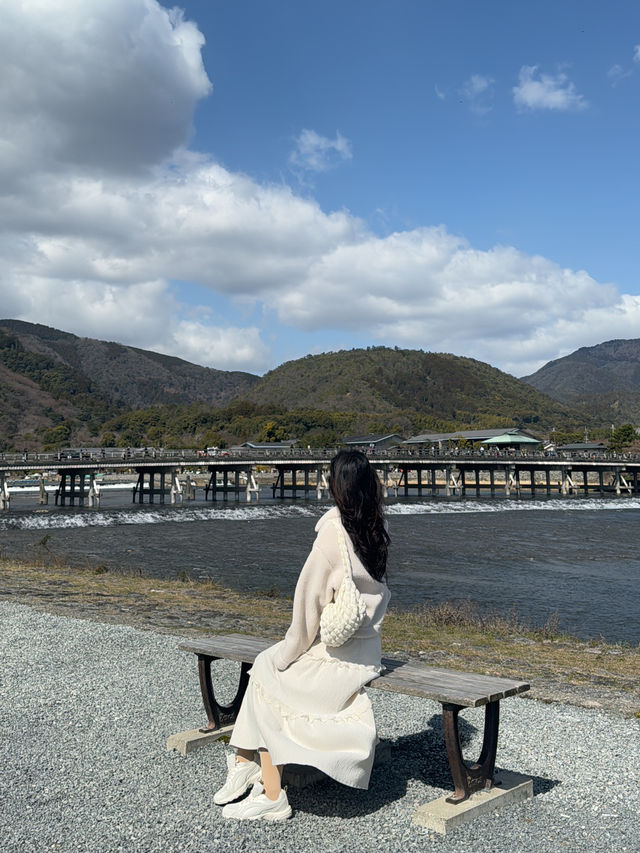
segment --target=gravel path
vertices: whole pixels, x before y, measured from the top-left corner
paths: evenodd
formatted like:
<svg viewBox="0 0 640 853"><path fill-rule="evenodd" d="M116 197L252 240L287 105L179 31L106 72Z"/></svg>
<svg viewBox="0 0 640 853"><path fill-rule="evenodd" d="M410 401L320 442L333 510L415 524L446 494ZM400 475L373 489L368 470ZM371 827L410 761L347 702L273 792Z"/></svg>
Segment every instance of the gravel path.
<svg viewBox="0 0 640 853"><path fill-rule="evenodd" d="M448 772L442 744L438 704L375 690L371 693L380 735L394 742L393 762L374 771L369 792L354 791L327 780L305 790L289 789L294 818L282 824L224 822L210 795L223 781L225 747L220 743L183 758L165 750L166 736L201 722L202 710L193 657L177 651L177 638L117 625L96 623L42 613L0 601L2 666L0 670L0 845L3 851L266 851L422 851L428 847L438 851L636 851L640 849L640 721L599 711L521 699L503 702L498 765L533 776L535 798L482 817L444 837L410 825L414 808L449 791ZM470 752L478 751L483 712L466 711L461 729ZM235 685L235 668L221 662L229 696Z"/></svg>

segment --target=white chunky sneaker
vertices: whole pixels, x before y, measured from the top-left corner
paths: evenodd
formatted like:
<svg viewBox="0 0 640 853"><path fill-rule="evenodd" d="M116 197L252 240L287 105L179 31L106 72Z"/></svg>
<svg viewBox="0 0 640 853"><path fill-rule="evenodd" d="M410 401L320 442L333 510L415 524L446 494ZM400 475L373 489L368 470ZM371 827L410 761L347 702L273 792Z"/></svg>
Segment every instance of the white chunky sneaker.
<svg viewBox="0 0 640 853"><path fill-rule="evenodd" d="M239 797L247 791L253 783L259 781L261 774L261 767L254 761L245 762L237 760L235 754L229 754L227 758L228 771L226 780L223 786L214 794L213 799L214 803L218 805L223 805L231 802Z"/></svg>
<svg viewBox="0 0 640 853"><path fill-rule="evenodd" d="M222 811L222 817L240 820L262 820L273 822L285 820L292 816L292 812L285 791L281 790L279 797L274 801L269 799L264 793L262 783L256 782L253 787L248 797L239 802L226 805Z"/></svg>

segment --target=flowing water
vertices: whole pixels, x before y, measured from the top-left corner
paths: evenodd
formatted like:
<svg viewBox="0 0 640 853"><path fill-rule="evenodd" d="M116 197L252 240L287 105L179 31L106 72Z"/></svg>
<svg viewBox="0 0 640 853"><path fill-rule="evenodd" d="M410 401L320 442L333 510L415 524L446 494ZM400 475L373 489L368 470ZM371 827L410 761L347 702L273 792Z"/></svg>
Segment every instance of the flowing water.
<svg viewBox="0 0 640 853"><path fill-rule="evenodd" d="M388 502L387 511L392 542L388 570L394 605L404 607L419 603L471 599L484 610L508 611L512 606L522 615L540 624L557 611L561 626L582 637L637 644L640 640L640 498L552 498L544 500L468 499L419 499ZM170 578L186 573L193 578L209 578L236 590L293 592L297 575L313 540L315 523L330 504L316 501L272 501L266 488L257 504L206 503L201 499L181 506L131 505L131 490L103 489L100 508L38 508L36 492L12 492L11 510L0 515L0 556L33 560L54 559L76 566L101 566L139 572L148 576Z"/></svg>

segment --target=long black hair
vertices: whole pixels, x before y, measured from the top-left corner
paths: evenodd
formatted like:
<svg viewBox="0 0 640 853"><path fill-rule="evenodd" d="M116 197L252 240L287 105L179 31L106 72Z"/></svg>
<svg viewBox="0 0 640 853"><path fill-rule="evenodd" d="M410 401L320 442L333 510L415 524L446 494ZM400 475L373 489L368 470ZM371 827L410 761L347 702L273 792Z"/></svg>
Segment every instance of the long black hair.
<svg viewBox="0 0 640 853"><path fill-rule="evenodd" d="M388 549L390 538L384 525L382 487L377 475L362 452L355 450L341 450L331 460L329 485L333 497L340 512L342 522L351 539L356 553L371 576L380 582L385 577Z"/></svg>

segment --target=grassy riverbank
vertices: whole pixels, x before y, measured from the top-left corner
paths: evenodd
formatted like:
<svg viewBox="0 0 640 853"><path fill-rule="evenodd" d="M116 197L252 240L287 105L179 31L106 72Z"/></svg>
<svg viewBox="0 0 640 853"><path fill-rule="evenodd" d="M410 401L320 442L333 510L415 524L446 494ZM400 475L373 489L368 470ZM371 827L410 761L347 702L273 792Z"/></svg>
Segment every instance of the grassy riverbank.
<svg viewBox="0 0 640 853"><path fill-rule="evenodd" d="M629 715L640 715L640 646L613 645L602 642L584 642L560 632L554 617L544 625L533 625L515 613L482 613L470 602L460 605L442 604L405 610L390 609L383 627L383 646L386 654L420 659L433 665L522 678L532 682L532 696L549 701L563 701L615 710ZM274 592L248 595L220 587L213 582L188 579L160 580L94 568L74 569L63 566L34 566L11 561L0 561L0 598L74 617L120 623L180 635L202 633L239 632L281 638L289 623L291 600Z"/></svg>

